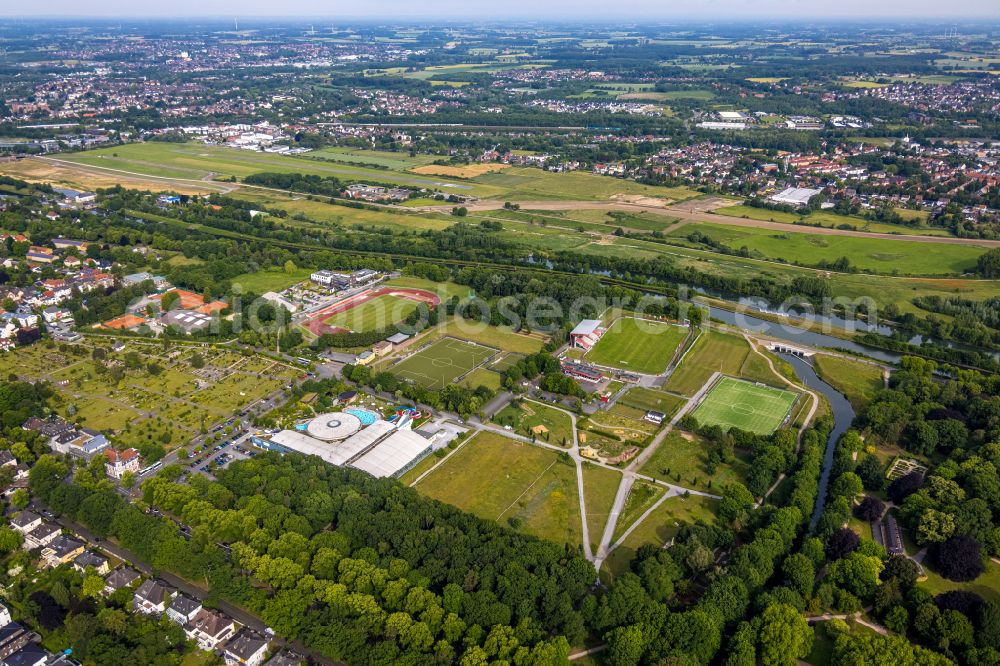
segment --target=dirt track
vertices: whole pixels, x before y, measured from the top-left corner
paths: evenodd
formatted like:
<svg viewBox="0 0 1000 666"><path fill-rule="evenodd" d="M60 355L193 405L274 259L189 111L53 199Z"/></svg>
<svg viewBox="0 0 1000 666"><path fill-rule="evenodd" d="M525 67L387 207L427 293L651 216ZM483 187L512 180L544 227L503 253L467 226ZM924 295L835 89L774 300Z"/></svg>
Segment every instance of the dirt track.
<svg viewBox="0 0 1000 666"><path fill-rule="evenodd" d="M553 211L600 210L650 213L678 220L683 224L703 222L728 225L777 230L792 233L800 233L928 243L969 245L981 247L1000 247L1000 240L989 240L949 237L878 233L799 225L726 216L705 212L693 212L671 207L656 207L620 202L580 201L527 201L518 202L522 211ZM467 208L471 213L504 209L504 202L487 200L468 204ZM449 213L453 206L427 206L410 209L426 212Z"/></svg>

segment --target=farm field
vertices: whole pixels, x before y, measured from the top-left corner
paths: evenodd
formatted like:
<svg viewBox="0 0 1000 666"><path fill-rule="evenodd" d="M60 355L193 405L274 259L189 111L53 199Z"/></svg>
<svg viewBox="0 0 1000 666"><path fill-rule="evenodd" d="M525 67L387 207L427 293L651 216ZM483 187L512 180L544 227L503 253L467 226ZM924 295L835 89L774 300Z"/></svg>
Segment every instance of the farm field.
<svg viewBox="0 0 1000 666"><path fill-rule="evenodd" d="M714 372L733 375L738 374L749 351L749 345L742 337L709 329L704 331L687 352L683 359L671 375L664 388L686 396L693 396L707 382Z"/></svg>
<svg viewBox="0 0 1000 666"><path fill-rule="evenodd" d="M410 169L411 172L423 175L429 175L444 176L452 178L469 179L489 173L502 171L510 167L505 164L486 162L488 163L476 163L464 165L450 165L428 164L416 167Z"/></svg>
<svg viewBox="0 0 1000 666"><path fill-rule="evenodd" d="M496 349L487 347L471 342L449 337L445 337L397 363L391 367L391 372L401 378L415 383L428 389L439 390L472 370L497 353Z"/></svg>
<svg viewBox="0 0 1000 666"><path fill-rule="evenodd" d="M749 470L749 464L744 456L738 454L732 463L721 464L711 473L708 466L709 445L699 436L674 430L668 434L639 471L643 474L671 483L720 495L725 487L734 482L743 482Z"/></svg>
<svg viewBox="0 0 1000 666"><path fill-rule="evenodd" d="M357 306L336 314L324 320L323 323L332 327L344 328L354 332L366 332L381 329L404 320L418 309L417 301L387 294L376 297Z"/></svg>
<svg viewBox="0 0 1000 666"><path fill-rule="evenodd" d="M732 427L759 434L769 434L778 428L788 415L797 398L796 394L785 390L756 384L723 376L691 414L702 425L717 425L728 431Z"/></svg>
<svg viewBox="0 0 1000 666"><path fill-rule="evenodd" d="M984 249L968 245L919 243L884 239L870 239L848 236L817 235L744 227L733 227L704 223L697 226L699 232L733 249L747 248L763 257L810 265L815 265L824 262L832 263L843 257L848 258L852 266L859 269L888 274L896 273L911 275L957 275L972 271ZM686 226L669 233L675 238L688 236L692 229Z"/></svg>
<svg viewBox="0 0 1000 666"><path fill-rule="evenodd" d="M628 317L616 319L598 342L585 356L586 361L599 365L609 366L646 374L660 374L664 372L680 345L688 334L688 329L672 324Z"/></svg>
<svg viewBox="0 0 1000 666"><path fill-rule="evenodd" d="M821 354L813 356L813 362L817 373L821 378L846 396L857 411L872 398L877 390L883 388L884 384L881 369L871 364L844 358Z"/></svg>
<svg viewBox="0 0 1000 666"><path fill-rule="evenodd" d="M537 536L575 545L581 541L581 523L574 466L560 462L558 452L515 441L494 433L481 432L415 486L423 494L471 512L485 519L512 526Z"/></svg>
<svg viewBox="0 0 1000 666"><path fill-rule="evenodd" d="M494 416L493 421L502 426L511 426L512 432L525 437L534 437L539 441L550 444L567 447L573 444L573 428L570 416L562 411L535 401L524 399L516 407L512 402Z"/></svg>

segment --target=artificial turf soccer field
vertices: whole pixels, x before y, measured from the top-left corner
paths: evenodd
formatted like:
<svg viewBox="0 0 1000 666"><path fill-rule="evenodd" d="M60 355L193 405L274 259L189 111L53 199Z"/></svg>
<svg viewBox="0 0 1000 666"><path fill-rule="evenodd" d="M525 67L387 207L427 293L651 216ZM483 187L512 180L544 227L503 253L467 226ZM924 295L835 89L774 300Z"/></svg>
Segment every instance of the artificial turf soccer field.
<svg viewBox="0 0 1000 666"><path fill-rule="evenodd" d="M679 346L687 336L687 329L671 324L627 317L621 317L615 321L585 357L587 361L600 365L609 366L646 374L659 374L664 372Z"/></svg>
<svg viewBox="0 0 1000 666"><path fill-rule="evenodd" d="M427 389L438 390L470 371L498 353L496 349L470 342L448 337L440 340L396 364L390 371L402 379L411 381Z"/></svg>
<svg viewBox="0 0 1000 666"><path fill-rule="evenodd" d="M769 434L775 431L783 422L797 399L797 395L789 391L761 385L724 376L709 392L692 414L700 425L717 425L727 430L733 427L758 434Z"/></svg>

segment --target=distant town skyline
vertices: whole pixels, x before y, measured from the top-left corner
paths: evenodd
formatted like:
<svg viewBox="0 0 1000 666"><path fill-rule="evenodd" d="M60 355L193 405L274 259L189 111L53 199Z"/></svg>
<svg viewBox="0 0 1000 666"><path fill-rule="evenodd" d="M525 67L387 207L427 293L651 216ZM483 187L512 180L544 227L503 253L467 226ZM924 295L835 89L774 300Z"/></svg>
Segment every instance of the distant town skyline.
<svg viewBox="0 0 1000 666"><path fill-rule="evenodd" d="M127 0L95 0L84 7L76 0L42 0L34 3L5 3L0 8L1 17L87 17L160 18L209 17L224 18L228 16L343 19L471 19L560 19L615 18L626 21L644 18L683 18L721 21L760 18L783 18L799 21L817 19L893 19L904 21L919 18L1000 17L1000 3L995 0L972 0L944 4L927 0L886 0L875 5L865 0L846 0L833 4L816 5L794 0L687 0L667 4L659 0L632 0L616 3L593 0L551 0L541 3L524 0L511 0L501 3L472 3L462 0L434 0L420 4L405 0L376 0L364 3L329 2L321 0L296 0L290 3L276 3L259 0L176 0L170 4L138 3Z"/></svg>

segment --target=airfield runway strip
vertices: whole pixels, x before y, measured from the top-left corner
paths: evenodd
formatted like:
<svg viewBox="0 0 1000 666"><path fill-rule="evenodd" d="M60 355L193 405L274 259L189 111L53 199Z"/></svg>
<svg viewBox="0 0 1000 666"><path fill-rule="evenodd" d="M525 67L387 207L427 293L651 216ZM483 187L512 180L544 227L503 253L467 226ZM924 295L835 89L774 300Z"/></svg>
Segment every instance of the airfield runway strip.
<svg viewBox="0 0 1000 666"><path fill-rule="evenodd" d="M578 201L525 201L517 202L522 212L545 211L601 210L649 213L677 219L682 223L697 222L778 230L793 233L824 235L930 243L969 245L981 247L1000 247L1000 240L973 239L944 236L927 236L870 232L782 223L728 216L704 212L694 212L665 206L661 207L624 202ZM482 200L464 205L469 212L482 212L504 209L504 201ZM408 209L425 212L450 213L452 206L422 206ZM564 220L569 224L573 220Z"/></svg>
<svg viewBox="0 0 1000 666"><path fill-rule="evenodd" d="M796 233L917 242L922 243L968 245L980 247L1000 247L1000 240L973 239L942 236L926 236L869 232L764 221L670 208L622 202L582 201L524 201L519 203L520 209L526 212L532 210L564 211L583 210L603 210L651 213L677 219L682 223L699 222L777 230ZM62 166L84 170L89 169L122 174L136 179L140 178L213 189L217 186L224 194L240 188L263 190L291 196L296 193L274 188L241 184L228 184L205 180L162 177L106 167L95 166L47 157L36 158ZM502 210L505 202L497 200L481 200L464 206L471 212ZM453 205L413 207L385 206L389 208L399 209L414 213L427 212L450 213Z"/></svg>

